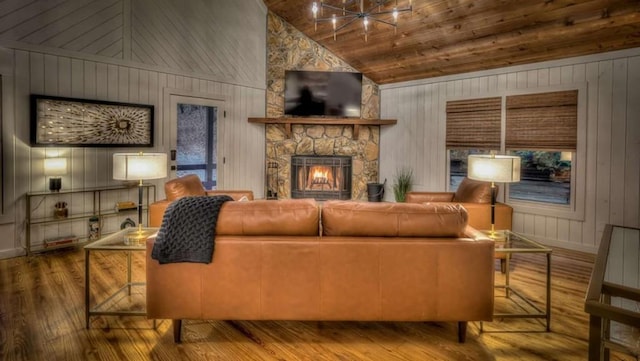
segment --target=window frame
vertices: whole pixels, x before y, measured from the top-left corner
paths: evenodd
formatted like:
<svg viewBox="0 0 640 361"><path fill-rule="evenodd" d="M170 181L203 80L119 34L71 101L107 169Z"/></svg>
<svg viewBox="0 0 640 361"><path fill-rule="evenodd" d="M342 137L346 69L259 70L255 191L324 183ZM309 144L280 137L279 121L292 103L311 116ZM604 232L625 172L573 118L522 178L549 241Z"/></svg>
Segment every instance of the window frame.
<svg viewBox="0 0 640 361"><path fill-rule="evenodd" d="M577 142L576 151L572 152L570 201L568 205L523 200L510 197L509 184L502 184L499 188L498 200L509 204L516 213L522 213L545 216L549 216L572 220L583 221L585 216L586 174L587 112L587 95L588 85L586 82L563 85L556 85L544 87L521 89L507 89L495 92L489 92L472 96L447 97L444 101L446 106L446 102L460 100L467 100L479 98L496 97L502 97L501 122L501 141L499 153L506 154L505 144L506 132L506 99L509 96L573 90L578 90L577 119ZM446 160L446 191L452 191L450 187L450 148L445 148Z"/></svg>

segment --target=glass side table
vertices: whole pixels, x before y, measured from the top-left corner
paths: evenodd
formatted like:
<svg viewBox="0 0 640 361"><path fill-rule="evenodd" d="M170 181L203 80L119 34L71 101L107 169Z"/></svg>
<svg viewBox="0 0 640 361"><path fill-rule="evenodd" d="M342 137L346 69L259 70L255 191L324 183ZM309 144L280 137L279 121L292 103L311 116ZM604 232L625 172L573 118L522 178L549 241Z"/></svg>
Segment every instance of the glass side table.
<svg viewBox="0 0 640 361"><path fill-rule="evenodd" d="M145 252L146 248L146 237L137 242L130 241L128 235L132 232L136 232L137 228L126 228L117 232L102 238L85 246L85 306L86 328L90 328L90 317L96 315L127 315L146 316L146 286L144 282L132 282L132 252ZM105 299L91 307L91 276L90 269L91 256L95 251L102 252L126 252L126 283ZM146 234L153 235L158 231L158 228L141 228ZM155 328L155 319L153 327Z"/></svg>
<svg viewBox="0 0 640 361"><path fill-rule="evenodd" d="M504 274L504 284L495 284L495 289L503 289L505 297L510 301L514 302L522 312L497 312L494 310L493 318L525 318L544 319L546 332L550 331L551 315L551 257L552 249L542 245L518 233L508 230L500 230L495 240L495 249L496 257L505 261ZM516 254L539 254L545 256L546 260L546 290L544 307L539 306L511 284L510 275L510 259ZM482 321L480 324L480 332L484 331ZM482 232L488 235L488 231Z"/></svg>

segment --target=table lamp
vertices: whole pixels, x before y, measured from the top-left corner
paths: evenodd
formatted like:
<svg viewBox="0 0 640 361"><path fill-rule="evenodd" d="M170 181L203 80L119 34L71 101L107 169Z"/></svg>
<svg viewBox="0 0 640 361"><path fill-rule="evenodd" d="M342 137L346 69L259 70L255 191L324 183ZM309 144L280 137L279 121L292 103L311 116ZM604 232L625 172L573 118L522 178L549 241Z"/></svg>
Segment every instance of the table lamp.
<svg viewBox="0 0 640 361"><path fill-rule="evenodd" d="M468 156L468 178L475 180L491 182L491 229L489 235L490 238L498 238L495 229L495 214L496 192L495 183L499 182L504 183L520 182L520 173L521 159L517 156L486 154L476 154Z"/></svg>
<svg viewBox="0 0 640 361"><path fill-rule="evenodd" d="M61 175L65 175L67 172L67 162L66 158L45 158L44 161L44 169L45 175L51 176L49 180L49 187L50 191L55 192L59 192L61 188Z"/></svg>
<svg viewBox="0 0 640 361"><path fill-rule="evenodd" d="M166 178L167 174L167 155L164 153L146 153L140 152L138 153L117 153L113 154L113 178L117 180L133 180L138 181L138 204L137 208L138 212L138 229L126 236L129 241L139 241L149 236L142 229L142 213L143 191L143 180Z"/></svg>

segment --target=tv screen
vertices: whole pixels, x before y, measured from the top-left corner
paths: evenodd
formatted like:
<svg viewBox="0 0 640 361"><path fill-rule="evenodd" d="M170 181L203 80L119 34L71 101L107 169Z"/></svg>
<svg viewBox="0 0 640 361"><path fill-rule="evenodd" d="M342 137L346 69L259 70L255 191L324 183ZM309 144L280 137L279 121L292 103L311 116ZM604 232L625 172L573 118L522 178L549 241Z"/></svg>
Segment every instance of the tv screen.
<svg viewBox="0 0 640 361"><path fill-rule="evenodd" d="M362 83L362 73L342 72L304 71L285 71L285 115L300 116L327 116L360 117L361 111Z"/></svg>

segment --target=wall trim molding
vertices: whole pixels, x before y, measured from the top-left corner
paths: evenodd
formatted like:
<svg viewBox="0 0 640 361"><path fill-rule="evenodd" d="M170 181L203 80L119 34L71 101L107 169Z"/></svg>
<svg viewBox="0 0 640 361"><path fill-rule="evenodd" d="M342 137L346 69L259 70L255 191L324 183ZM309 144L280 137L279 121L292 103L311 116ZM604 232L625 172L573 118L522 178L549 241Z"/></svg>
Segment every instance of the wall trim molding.
<svg viewBox="0 0 640 361"><path fill-rule="evenodd" d="M384 90L440 83L471 78L482 77L542 69L548 68L574 65L577 63L582 63L612 60L629 57L640 56L640 47L628 49L566 58L542 62L525 64L479 71L451 75L389 84L379 85L379 90Z"/></svg>

